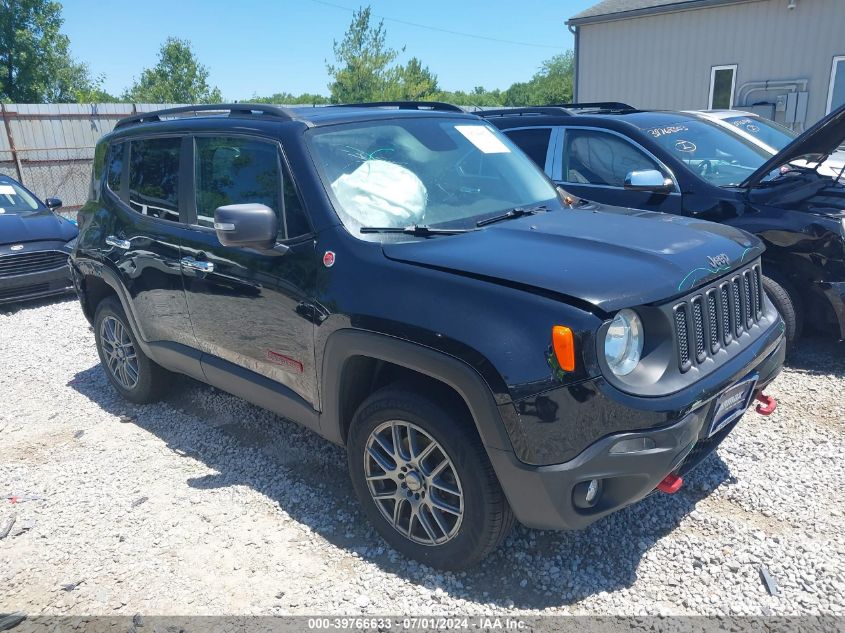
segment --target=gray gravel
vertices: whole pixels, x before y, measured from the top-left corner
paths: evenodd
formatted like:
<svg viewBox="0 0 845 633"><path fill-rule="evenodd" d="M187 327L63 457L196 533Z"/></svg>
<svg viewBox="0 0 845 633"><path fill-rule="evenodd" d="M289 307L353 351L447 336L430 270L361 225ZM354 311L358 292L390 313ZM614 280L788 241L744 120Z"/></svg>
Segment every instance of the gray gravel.
<svg viewBox="0 0 845 633"><path fill-rule="evenodd" d="M842 344L810 340L769 391L780 399L779 411L767 419L750 412L719 450L687 479L687 485L675 496L657 494L576 534L516 529L503 547L471 573L442 573L402 558L385 545L363 519L352 494L343 451L291 423L219 391L182 378L167 402L141 408L119 400L99 366L90 330L74 300L0 310L0 526L15 517L10 533L0 541L0 612L22 610L32 614L386 614L479 613L724 614L845 614L845 408L845 356ZM778 586L778 596L768 595L759 568L765 567Z"/></svg>

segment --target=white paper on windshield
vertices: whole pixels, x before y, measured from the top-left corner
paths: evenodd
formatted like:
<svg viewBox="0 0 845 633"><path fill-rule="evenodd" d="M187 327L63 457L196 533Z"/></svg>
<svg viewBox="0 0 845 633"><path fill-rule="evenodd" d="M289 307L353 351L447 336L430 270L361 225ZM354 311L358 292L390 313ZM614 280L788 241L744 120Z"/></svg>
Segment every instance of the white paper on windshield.
<svg viewBox="0 0 845 633"><path fill-rule="evenodd" d="M455 129L465 137L483 153L510 153L510 149L498 138L494 134L488 127L481 125L456 125Z"/></svg>
<svg viewBox="0 0 845 633"><path fill-rule="evenodd" d="M0 195L16 195L16 192L14 188L10 185L0 185Z"/></svg>

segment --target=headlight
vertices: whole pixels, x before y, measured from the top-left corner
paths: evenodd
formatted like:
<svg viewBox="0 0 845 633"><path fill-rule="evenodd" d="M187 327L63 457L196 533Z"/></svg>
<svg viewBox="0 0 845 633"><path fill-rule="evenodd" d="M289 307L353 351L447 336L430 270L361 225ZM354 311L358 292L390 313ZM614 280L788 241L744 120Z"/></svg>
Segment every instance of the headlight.
<svg viewBox="0 0 845 633"><path fill-rule="evenodd" d="M643 330L641 320L633 310L623 308L613 319L605 335L605 358L610 368L616 375L623 376L629 374L639 363L643 347Z"/></svg>

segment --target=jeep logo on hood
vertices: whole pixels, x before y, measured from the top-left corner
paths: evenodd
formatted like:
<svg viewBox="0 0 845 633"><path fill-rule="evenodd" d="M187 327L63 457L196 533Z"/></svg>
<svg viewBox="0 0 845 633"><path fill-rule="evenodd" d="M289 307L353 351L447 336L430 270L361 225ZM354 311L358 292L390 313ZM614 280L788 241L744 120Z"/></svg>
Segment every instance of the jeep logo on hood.
<svg viewBox="0 0 845 633"><path fill-rule="evenodd" d="M728 255L724 253L713 256L708 256L707 259L711 267L718 269L730 266L730 259Z"/></svg>

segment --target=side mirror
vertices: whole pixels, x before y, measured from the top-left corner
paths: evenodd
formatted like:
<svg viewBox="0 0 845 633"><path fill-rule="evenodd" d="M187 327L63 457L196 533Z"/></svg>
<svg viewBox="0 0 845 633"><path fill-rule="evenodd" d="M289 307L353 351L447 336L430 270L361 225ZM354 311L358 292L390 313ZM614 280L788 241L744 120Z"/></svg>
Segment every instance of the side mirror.
<svg viewBox="0 0 845 633"><path fill-rule="evenodd" d="M214 227L220 243L225 246L244 247L268 250L275 246L278 229L278 220L274 211L265 205L249 203L222 206L217 208L214 213Z"/></svg>
<svg viewBox="0 0 845 633"><path fill-rule="evenodd" d="M670 191L673 187L673 181L669 178L665 177L662 173L656 170L641 170L629 172L626 176L624 183L624 188L628 190L637 191L647 191L664 193Z"/></svg>
<svg viewBox="0 0 845 633"><path fill-rule="evenodd" d="M61 207L63 205L62 200L56 197L45 198L45 204L49 209L54 210Z"/></svg>

